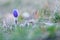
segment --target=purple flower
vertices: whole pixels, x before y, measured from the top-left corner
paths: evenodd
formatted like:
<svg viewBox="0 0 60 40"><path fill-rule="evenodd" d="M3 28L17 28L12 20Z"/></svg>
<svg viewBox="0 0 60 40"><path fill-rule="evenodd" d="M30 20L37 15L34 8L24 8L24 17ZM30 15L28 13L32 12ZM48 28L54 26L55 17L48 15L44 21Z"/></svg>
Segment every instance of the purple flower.
<svg viewBox="0 0 60 40"><path fill-rule="evenodd" d="M13 12L14 17L18 17L18 10L16 9L14 9Z"/></svg>

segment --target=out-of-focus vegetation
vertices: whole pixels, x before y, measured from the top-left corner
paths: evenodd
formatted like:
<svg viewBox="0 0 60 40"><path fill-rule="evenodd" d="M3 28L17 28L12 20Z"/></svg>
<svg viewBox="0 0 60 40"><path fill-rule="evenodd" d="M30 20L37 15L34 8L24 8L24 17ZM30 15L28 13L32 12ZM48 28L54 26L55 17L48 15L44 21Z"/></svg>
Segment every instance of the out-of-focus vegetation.
<svg viewBox="0 0 60 40"><path fill-rule="evenodd" d="M60 22L60 13L58 12L57 12L53 15L56 17L52 18L52 21L56 23L59 22Z"/></svg>
<svg viewBox="0 0 60 40"><path fill-rule="evenodd" d="M0 0L0 40L59 40L60 38L59 39L60 35L60 32L59 34L60 30L60 12L56 10L59 10L59 6L60 4L57 4L60 2L55 0L48 1L50 0L7 0L3 1L5 0ZM17 18L17 24L15 24L15 19L12 14L12 10L14 9L18 9L19 13L18 15L19 15ZM23 17L24 12L28 12L29 15L29 17L25 18L27 17ZM24 16L28 16L28 15L26 15Z"/></svg>

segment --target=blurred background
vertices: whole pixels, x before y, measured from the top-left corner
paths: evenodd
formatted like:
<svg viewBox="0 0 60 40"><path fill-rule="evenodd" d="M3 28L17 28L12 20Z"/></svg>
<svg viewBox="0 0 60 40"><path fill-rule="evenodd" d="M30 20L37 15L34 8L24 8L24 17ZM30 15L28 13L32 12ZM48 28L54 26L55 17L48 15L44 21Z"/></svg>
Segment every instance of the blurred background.
<svg viewBox="0 0 60 40"><path fill-rule="evenodd" d="M60 0L0 0L0 40L60 40ZM18 17L16 18L13 16L13 10L16 9L18 10ZM16 19L17 19L17 23L16 25L15 20Z"/></svg>

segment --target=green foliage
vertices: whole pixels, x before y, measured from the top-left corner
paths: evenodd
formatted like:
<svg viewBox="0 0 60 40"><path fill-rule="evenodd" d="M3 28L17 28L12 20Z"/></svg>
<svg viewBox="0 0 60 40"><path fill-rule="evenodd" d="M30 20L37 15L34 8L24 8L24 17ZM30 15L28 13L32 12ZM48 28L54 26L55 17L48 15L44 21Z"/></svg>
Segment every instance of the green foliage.
<svg viewBox="0 0 60 40"><path fill-rule="evenodd" d="M48 39L53 40L55 40L56 36L55 31L56 33L56 26L54 24L53 26L49 26L47 29L48 33L49 31Z"/></svg>
<svg viewBox="0 0 60 40"><path fill-rule="evenodd" d="M48 26L47 31L51 33L54 33L56 30L56 26L54 25L50 26Z"/></svg>
<svg viewBox="0 0 60 40"><path fill-rule="evenodd" d="M54 14L55 18L52 18L52 22L56 23L59 22L60 22L60 13L58 12L57 12Z"/></svg>
<svg viewBox="0 0 60 40"><path fill-rule="evenodd" d="M12 40L26 40L27 39L26 35L27 37L27 30L25 28L17 26L16 29L13 29L16 31L12 32L11 36L12 34Z"/></svg>
<svg viewBox="0 0 60 40"><path fill-rule="evenodd" d="M41 37L42 33L41 29L39 28L35 28L34 32L33 33L32 39L36 39L40 37Z"/></svg>
<svg viewBox="0 0 60 40"><path fill-rule="evenodd" d="M55 14L55 19L60 20L60 15L57 11Z"/></svg>
<svg viewBox="0 0 60 40"><path fill-rule="evenodd" d="M43 34L42 30L44 30L44 29L41 30L41 27L39 27L43 25L35 24L34 29L32 25L21 27L19 25L15 26L17 27L15 28L10 32L11 31L3 32L1 31L0 34L0 39L3 40L7 40L8 37L8 40L34 40L42 38L41 37L44 33ZM57 26L54 25L52 26L48 26L47 30L46 31L50 33L50 35L48 35L53 38L55 36L53 35L55 32L55 27ZM31 38L29 38L30 35ZM2 30L2 28L0 29ZM7 36L6 37L6 35L7 35ZM8 36L9 35L11 36ZM53 36L51 36L51 35L52 35Z"/></svg>
<svg viewBox="0 0 60 40"><path fill-rule="evenodd" d="M18 22L22 22L23 21L23 17L21 16L18 17Z"/></svg>
<svg viewBox="0 0 60 40"><path fill-rule="evenodd" d="M49 16L50 16L50 13L49 9L44 9L44 15Z"/></svg>
<svg viewBox="0 0 60 40"><path fill-rule="evenodd" d="M0 32L0 40L4 40L4 37L2 32Z"/></svg>

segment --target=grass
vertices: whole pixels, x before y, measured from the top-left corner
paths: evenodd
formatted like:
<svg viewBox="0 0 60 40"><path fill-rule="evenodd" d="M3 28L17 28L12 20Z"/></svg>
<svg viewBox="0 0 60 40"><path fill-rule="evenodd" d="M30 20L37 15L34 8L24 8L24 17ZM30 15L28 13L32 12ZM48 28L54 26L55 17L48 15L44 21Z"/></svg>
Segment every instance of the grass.
<svg viewBox="0 0 60 40"><path fill-rule="evenodd" d="M34 7L33 9L35 9L35 8L39 10L39 14L40 15L38 21L34 26L30 25L28 26L26 25L23 27L22 26L19 26L20 24L16 26L16 28L15 28L15 25L12 25L13 28L12 30L11 29L5 29L5 28L3 28L3 26L0 26L0 40L42 40L42 39L46 39L46 40L55 40L56 37L56 33L57 31L60 31L60 25L59 26L57 26L57 24L54 24L60 22L60 13L59 12L56 12L53 16L54 16L54 18L52 17L51 21L54 25L51 26L49 25L48 26L42 23L42 22L45 22L45 20L47 20L48 19L49 20L49 18L52 14L50 14L51 13L50 11L49 8L46 7L46 8L44 8L42 9L42 8L40 8L40 5L37 4L35 4L36 6L35 7L33 2L33 7ZM11 1L8 2L4 4L1 4L1 8L3 8L3 9L1 9L2 11L1 13L4 13L5 11L4 10L6 10L8 12L9 11L10 12L11 9L13 9L13 8L18 8L19 7L20 8L20 7L23 4L21 0L15 0L14 2L11 3ZM25 20L22 18L22 16L20 16L18 17L18 22L23 22ZM2 18L0 17L0 22ZM10 7L10 5L12 6ZM48 18L46 19L46 17ZM39 23L40 21L41 23ZM21 8L23 9L22 7ZM3 9L5 9L3 10ZM27 8L28 9L28 8ZM58 27L58 28L57 28Z"/></svg>
<svg viewBox="0 0 60 40"><path fill-rule="evenodd" d="M31 28L34 26L30 25L29 26L29 27L24 26L26 27L20 27L18 24L15 29L14 27L14 30L5 32L0 29L1 30L0 33L0 40L36 40L40 38L41 40L42 36L42 34L43 36L45 32L51 33L49 35L51 36L53 34L56 32L55 29L56 31L55 26L48 26L47 30L44 32L43 30L45 29L41 29L40 26L44 27L42 26L44 25L35 25L35 28ZM53 36L54 36L55 35L53 35Z"/></svg>
<svg viewBox="0 0 60 40"><path fill-rule="evenodd" d="M2 28L2 25L0 29L0 40L40 40L41 39L47 38L48 40L49 40L49 37L51 40L55 40L55 33L57 31L55 23L53 23L54 25L52 25L50 26L49 24L47 27L45 24L43 24L42 22L45 22L46 19L45 18L46 15L49 15L50 16L50 12L48 10L43 10L44 9L40 10L41 11L41 13L39 12L40 13L40 18L38 19L38 22L36 24L34 24L34 26L32 25L27 26L26 25L23 28L22 26L16 25L16 28L14 28L15 27L15 24L14 27L12 26L13 27L13 30L8 29L8 30L3 31L4 29ZM18 20L20 22L24 20L22 17L18 17ZM56 13L55 16L58 16L54 20L59 20L60 18ZM48 13L46 14L46 12ZM40 21L41 23L39 23ZM48 36L48 39L47 36ZM47 12L48 11L48 12ZM49 13L49 14L48 14ZM45 15L45 16L44 16ZM44 17L43 16L44 16Z"/></svg>

